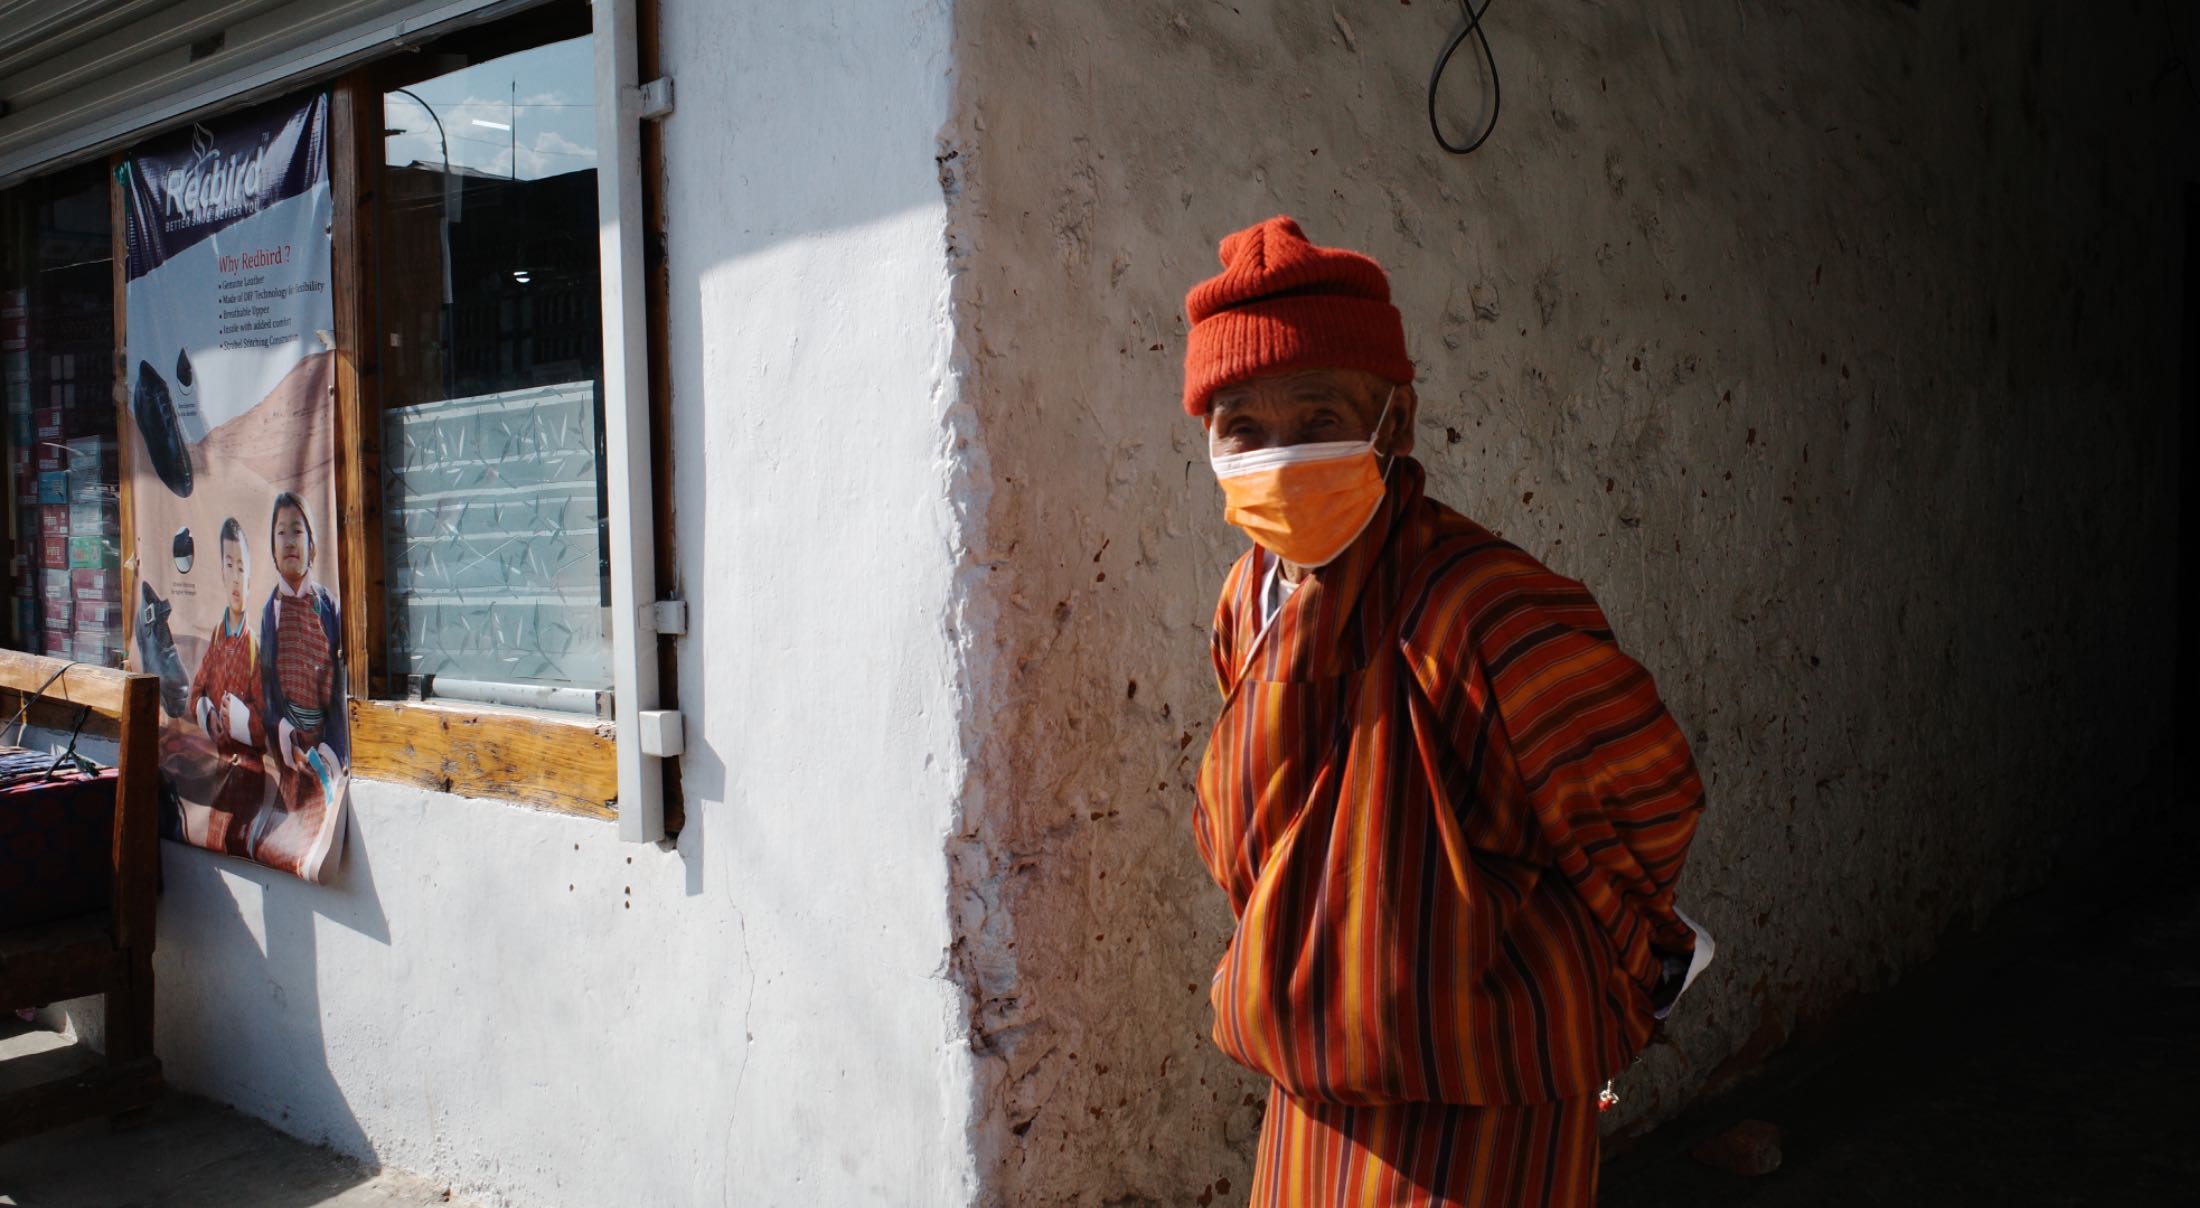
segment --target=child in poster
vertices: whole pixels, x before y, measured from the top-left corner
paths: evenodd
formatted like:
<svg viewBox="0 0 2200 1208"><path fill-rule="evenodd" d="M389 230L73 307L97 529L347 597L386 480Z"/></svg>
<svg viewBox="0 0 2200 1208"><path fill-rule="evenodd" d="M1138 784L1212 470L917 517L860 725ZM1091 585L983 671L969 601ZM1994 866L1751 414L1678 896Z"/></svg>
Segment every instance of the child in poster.
<svg viewBox="0 0 2200 1208"><path fill-rule="evenodd" d="M287 490L277 496L271 509L269 538L277 579L261 615L259 671L280 808L263 814L254 854L259 861L313 879L331 838L323 822L330 802L340 800L348 767L348 721L338 604L332 594L311 577L317 546L305 501Z"/></svg>
<svg viewBox="0 0 2200 1208"><path fill-rule="evenodd" d="M210 800L204 843L210 849L251 857L250 834L270 794L261 756L267 740L264 724L258 644L247 622L245 599L249 583L249 550L241 524L232 516L222 522L219 541L220 567L228 607L212 633L187 698L186 712L213 742L220 765L219 786Z"/></svg>

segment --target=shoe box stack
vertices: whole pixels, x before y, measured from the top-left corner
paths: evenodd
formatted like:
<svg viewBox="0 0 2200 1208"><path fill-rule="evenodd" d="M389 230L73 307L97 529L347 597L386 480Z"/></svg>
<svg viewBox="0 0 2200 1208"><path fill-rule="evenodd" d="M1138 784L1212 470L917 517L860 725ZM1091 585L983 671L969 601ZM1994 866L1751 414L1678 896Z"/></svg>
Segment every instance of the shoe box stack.
<svg viewBox="0 0 2200 1208"><path fill-rule="evenodd" d="M14 646L48 655L115 667L123 662L126 626L121 603L116 415L108 366L111 323L90 307L41 306L43 291L0 290L0 381L4 384L13 520L9 562Z"/></svg>

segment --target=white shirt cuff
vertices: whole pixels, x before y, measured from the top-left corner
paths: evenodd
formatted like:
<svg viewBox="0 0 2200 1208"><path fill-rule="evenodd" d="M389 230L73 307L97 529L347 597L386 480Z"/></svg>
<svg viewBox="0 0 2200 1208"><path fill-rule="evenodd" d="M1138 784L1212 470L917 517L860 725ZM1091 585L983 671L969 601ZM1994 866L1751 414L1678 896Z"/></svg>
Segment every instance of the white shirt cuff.
<svg viewBox="0 0 2200 1208"><path fill-rule="evenodd" d="M1709 931L1675 905L1675 913L1694 933L1695 945L1687 968L1682 978L1682 984L1671 1002L1654 1011L1654 1018L1665 1019L1690 986L1712 961L1716 951L1716 945Z"/></svg>

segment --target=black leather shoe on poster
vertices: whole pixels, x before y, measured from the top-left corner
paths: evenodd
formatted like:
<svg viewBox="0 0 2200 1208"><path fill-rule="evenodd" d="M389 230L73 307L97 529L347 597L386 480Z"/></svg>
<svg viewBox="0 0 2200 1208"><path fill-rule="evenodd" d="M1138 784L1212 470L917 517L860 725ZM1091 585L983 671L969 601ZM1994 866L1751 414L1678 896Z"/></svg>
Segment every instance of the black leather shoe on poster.
<svg viewBox="0 0 2200 1208"><path fill-rule="evenodd" d="M131 409L144 443L144 449L161 481L180 497L189 497L194 485L189 451L166 383L149 363L141 360L132 394Z"/></svg>
<svg viewBox="0 0 2200 1208"><path fill-rule="evenodd" d="M141 671L157 674L160 680L161 707L169 716L179 718L184 715L189 683L176 648L169 622L172 604L155 593L149 583L140 582L141 603L137 620L136 637Z"/></svg>

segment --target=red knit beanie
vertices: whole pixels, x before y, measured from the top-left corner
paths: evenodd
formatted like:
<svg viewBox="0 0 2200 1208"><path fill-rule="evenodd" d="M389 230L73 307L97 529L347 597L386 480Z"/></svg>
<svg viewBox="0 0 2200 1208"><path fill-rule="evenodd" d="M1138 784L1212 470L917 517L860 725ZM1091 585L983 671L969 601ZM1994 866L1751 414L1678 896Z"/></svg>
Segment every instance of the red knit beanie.
<svg viewBox="0 0 2200 1208"><path fill-rule="evenodd" d="M1249 378L1313 368L1358 368L1401 384L1411 383L1415 370L1406 350L1400 313L1390 304L1387 277L1375 260L1347 250L1318 247L1308 242L1294 219L1279 216L1227 236L1220 245L1221 273L1196 285L1186 296L1186 314L1192 325L1187 346L1183 405L1188 415L1204 416L1214 391Z"/></svg>

